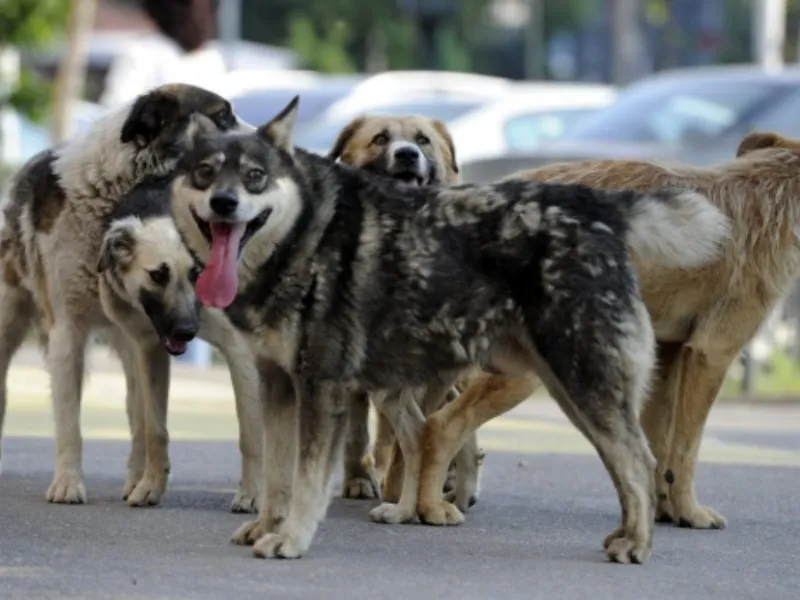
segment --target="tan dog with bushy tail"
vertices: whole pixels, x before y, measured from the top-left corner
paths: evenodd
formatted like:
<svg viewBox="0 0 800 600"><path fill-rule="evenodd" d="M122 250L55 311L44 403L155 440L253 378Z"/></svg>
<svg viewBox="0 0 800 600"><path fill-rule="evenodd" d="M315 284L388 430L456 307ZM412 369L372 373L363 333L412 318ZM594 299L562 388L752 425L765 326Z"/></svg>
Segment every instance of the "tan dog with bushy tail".
<svg viewBox="0 0 800 600"><path fill-rule="evenodd" d="M653 320L657 340L660 374L641 418L657 461L658 519L700 529L725 527L726 519L714 509L699 503L695 495L694 478L700 443L705 423L728 369L765 320L800 268L800 203L800 141L786 139L775 133L751 133L740 142L735 160L709 168L678 166L669 168L638 161L590 161L550 165L508 176L545 182L579 183L598 188L627 189L648 192L677 187L695 190L707 196L732 221L733 235L724 255L713 263L692 269L680 269L648 264L634 256L644 300ZM420 514L427 523L447 523L453 508L441 500L441 485L447 463L471 433L488 420L507 411L529 397L539 382L484 374L471 384L455 402L446 406L427 421L419 505Z"/></svg>

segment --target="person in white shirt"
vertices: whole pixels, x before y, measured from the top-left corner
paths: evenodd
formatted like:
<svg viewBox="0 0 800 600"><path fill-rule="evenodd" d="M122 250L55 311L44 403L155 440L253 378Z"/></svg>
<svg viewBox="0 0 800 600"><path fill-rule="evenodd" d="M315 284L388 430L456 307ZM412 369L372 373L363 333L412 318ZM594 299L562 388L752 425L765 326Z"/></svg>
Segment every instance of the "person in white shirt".
<svg viewBox="0 0 800 600"><path fill-rule="evenodd" d="M225 62L220 50L212 45L216 29L216 13L214 0L143 0L142 8L157 27L158 33L145 33L121 52L109 69L100 103L109 108L115 108L132 100L140 94L159 85L176 82L198 85L209 88L227 71Z"/></svg>

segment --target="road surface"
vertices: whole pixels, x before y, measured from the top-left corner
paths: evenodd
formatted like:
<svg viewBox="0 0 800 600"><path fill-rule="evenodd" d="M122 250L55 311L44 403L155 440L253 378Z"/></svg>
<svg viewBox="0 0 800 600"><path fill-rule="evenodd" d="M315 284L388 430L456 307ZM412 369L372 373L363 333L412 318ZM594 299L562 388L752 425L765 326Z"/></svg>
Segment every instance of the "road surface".
<svg viewBox="0 0 800 600"><path fill-rule="evenodd" d="M49 505L43 498L52 473L53 447L47 380L36 358L26 357L11 370L0 492L0 598L177 598L474 599L546 598L551 599L790 599L800 591L800 405L721 405L716 408L702 449L703 461L698 470L699 497L729 517L727 530L705 532L658 525L651 559L644 567L607 564L601 548L602 538L616 526L620 513L612 485L592 451L548 400L533 400L481 430L481 444L487 452L482 496L461 527L441 529L420 525L389 526L370 523L365 515L373 503L336 498L308 555L296 562L253 559L249 549L229 544L230 534L248 517L227 512L238 471L235 418L229 384L223 371L193 372L190 367L175 368L170 412L172 477L162 507L131 510L120 499L127 449L122 377L112 364L99 363L86 389L83 418L88 506Z"/></svg>

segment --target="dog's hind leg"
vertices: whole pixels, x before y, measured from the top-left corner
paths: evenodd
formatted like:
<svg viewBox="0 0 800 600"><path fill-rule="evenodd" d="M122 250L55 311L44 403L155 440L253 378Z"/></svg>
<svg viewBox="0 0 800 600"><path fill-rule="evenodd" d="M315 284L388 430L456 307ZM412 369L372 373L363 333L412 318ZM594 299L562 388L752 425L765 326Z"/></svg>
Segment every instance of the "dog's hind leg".
<svg viewBox="0 0 800 600"><path fill-rule="evenodd" d="M619 497L622 515L620 527L605 538L604 545L608 558L615 562L640 564L647 560L651 550L655 510L655 462L639 420L647 389L651 382L655 360L654 351L654 336L647 312L642 303L634 301L632 314L619 313L613 327L604 321L585 321L582 329L572 326L562 329L563 335L559 338L552 335L552 324L543 325L544 332L533 331L533 339L539 354L534 353L534 367L566 415L595 447L613 482ZM564 356L572 356L572 361L563 361ZM580 343L575 336L579 330L581 338Z"/></svg>
<svg viewBox="0 0 800 600"><path fill-rule="evenodd" d="M463 522L463 516L458 508L441 497L449 463L484 423L510 410L529 397L538 385L538 379L534 376L512 377L501 375L481 374L470 382L456 399L428 417L424 426L418 508L420 519L425 523L435 525L453 525Z"/></svg>
<svg viewBox="0 0 800 600"><path fill-rule="evenodd" d="M138 367L139 384L137 388L139 400L143 405L144 421L144 435L146 456L144 470L142 477L128 496L127 501L128 506L150 506L159 504L166 489L170 466L168 453L169 437L167 426L167 415L170 378L170 357L159 343L136 346L136 356Z"/></svg>
<svg viewBox="0 0 800 600"><path fill-rule="evenodd" d="M0 461L2 457L2 436L7 400L7 379L9 367L14 355L22 343L31 326L34 317L35 305L29 293L22 288L0 282Z"/></svg>
<svg viewBox="0 0 800 600"><path fill-rule="evenodd" d="M291 501L293 480L296 464L298 425L298 406L294 386L290 376L282 369L270 362L261 361L257 365L259 373L259 394L264 434L262 438L262 464L263 474L260 488L259 517L245 523L237 529L232 538L233 542L240 545L252 545L264 535L275 531L287 517Z"/></svg>
<svg viewBox="0 0 800 600"><path fill-rule="evenodd" d="M421 436L424 424L424 416L417 403L413 389L404 389L397 393L389 394L376 394L373 399L379 411L387 417L395 433L403 455L404 465L401 493L397 503L385 502L370 511L370 516L374 521L394 524L408 522L416 519L419 482Z"/></svg>
<svg viewBox="0 0 800 600"><path fill-rule="evenodd" d="M344 469L344 478L342 496L346 498L365 499L374 499L380 497L379 485L374 473L372 456L370 455L368 426L370 402L367 392L362 392L355 395L350 408L348 434L345 448Z"/></svg>
<svg viewBox="0 0 800 600"><path fill-rule="evenodd" d="M126 383L126 410L131 436L131 448L127 464L127 472L122 497L126 501L141 479L144 473L146 457L145 434L145 421L143 397L138 385L138 367L135 349L119 328L112 328L110 335L111 344L121 361Z"/></svg>
<svg viewBox="0 0 800 600"><path fill-rule="evenodd" d="M46 493L47 501L55 503L84 503L87 499L82 470L82 440L80 428L80 405L84 375L86 346L89 330L88 326L76 318L65 315L57 318L48 336L47 360L53 400L56 437L56 462L53 480Z"/></svg>
<svg viewBox="0 0 800 600"><path fill-rule="evenodd" d="M252 513L258 511L262 474L263 432L261 403L259 397L259 376L254 358L246 341L235 331L225 315L211 309L204 308L201 313L200 337L216 347L223 355L229 368L235 397L237 417L239 426L239 446L241 458L241 477L238 489L232 501L231 511L235 513Z"/></svg>
<svg viewBox="0 0 800 600"><path fill-rule="evenodd" d="M643 408L640 420L657 463L655 481L657 499L656 514L656 521L671 522L669 499L668 469L667 464L669 457L674 419L675 399L678 389L680 372L679 368L682 344L678 343L664 344L660 342L657 346L657 365L650 394Z"/></svg>
<svg viewBox="0 0 800 600"><path fill-rule="evenodd" d="M388 419L378 411L376 432L373 453L375 475L377 480L383 491L382 492L384 499L388 499L387 491L396 492L395 501L399 496L400 489L395 490L394 485L390 491L385 488L390 469L394 461L400 459L395 456L397 447L395 434Z"/></svg>
<svg viewBox="0 0 800 600"><path fill-rule="evenodd" d="M347 430L347 416L354 393L336 385L322 386L312 381L300 379L296 384L300 413L297 462L289 514L275 533L267 533L253 545L255 556L266 558L300 558L308 549L320 523L324 517L331 497L333 472L339 464Z"/></svg>

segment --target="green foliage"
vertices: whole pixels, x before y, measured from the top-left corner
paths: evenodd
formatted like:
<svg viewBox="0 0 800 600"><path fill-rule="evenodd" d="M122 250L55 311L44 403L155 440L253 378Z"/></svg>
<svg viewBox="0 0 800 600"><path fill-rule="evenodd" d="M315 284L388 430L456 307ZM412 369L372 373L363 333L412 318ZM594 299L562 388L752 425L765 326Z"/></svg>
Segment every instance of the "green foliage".
<svg viewBox="0 0 800 600"><path fill-rule="evenodd" d="M352 59L346 50L349 36L349 29L345 22L339 20L335 20L315 28L313 21L307 16L296 14L291 16L288 25L288 45L299 54L304 67L323 72L335 73L352 72L356 70Z"/></svg>
<svg viewBox="0 0 800 600"><path fill-rule="evenodd" d="M68 0L0 0L0 46L14 46L20 48L36 48L51 42L57 33L63 30L67 18L69 4ZM50 105L52 95L50 86L30 72L23 69L16 87L8 98L0 98L0 104L10 104L24 114L35 120L40 120L44 118Z"/></svg>

